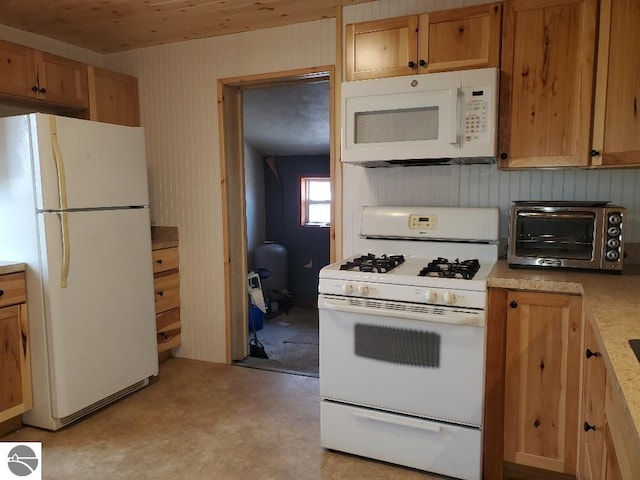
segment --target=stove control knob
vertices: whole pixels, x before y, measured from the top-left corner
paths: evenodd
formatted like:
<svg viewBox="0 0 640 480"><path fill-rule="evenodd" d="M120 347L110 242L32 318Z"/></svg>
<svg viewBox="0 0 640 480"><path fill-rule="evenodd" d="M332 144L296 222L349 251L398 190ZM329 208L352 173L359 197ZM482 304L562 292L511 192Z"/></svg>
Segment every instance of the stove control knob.
<svg viewBox="0 0 640 480"><path fill-rule="evenodd" d="M370 287L365 284L363 284L358 286L358 292L361 296L365 297L369 295L370 291Z"/></svg>
<svg viewBox="0 0 640 480"><path fill-rule="evenodd" d="M445 302L450 305L454 305L456 303L457 299L456 295L452 292L447 292L445 295Z"/></svg>
<svg viewBox="0 0 640 480"><path fill-rule="evenodd" d="M432 290L427 290L425 293L425 297L429 303L437 303L438 299L438 295L436 291Z"/></svg>
<svg viewBox="0 0 640 480"><path fill-rule="evenodd" d="M345 283L344 285L343 283L342 289L343 293L347 295L352 295L354 292L354 288L353 284L349 283Z"/></svg>

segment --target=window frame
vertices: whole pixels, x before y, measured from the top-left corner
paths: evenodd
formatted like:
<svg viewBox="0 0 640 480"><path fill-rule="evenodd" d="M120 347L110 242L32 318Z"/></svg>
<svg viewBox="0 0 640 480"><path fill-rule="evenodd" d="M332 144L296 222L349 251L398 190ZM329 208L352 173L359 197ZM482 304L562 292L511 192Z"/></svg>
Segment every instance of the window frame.
<svg viewBox="0 0 640 480"><path fill-rule="evenodd" d="M304 227L319 228L329 228L331 224L331 217L327 223L313 222L309 222L309 205L328 205L331 210L331 181L330 177L310 176L305 176L300 178L300 226ZM309 185L313 182L322 182L329 185L330 197L328 200L309 200L308 195Z"/></svg>

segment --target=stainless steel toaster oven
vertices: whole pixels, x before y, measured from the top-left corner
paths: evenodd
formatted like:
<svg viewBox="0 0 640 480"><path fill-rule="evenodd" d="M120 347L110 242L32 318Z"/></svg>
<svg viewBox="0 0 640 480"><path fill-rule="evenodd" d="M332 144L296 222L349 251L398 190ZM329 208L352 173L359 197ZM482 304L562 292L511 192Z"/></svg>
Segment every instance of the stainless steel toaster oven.
<svg viewBox="0 0 640 480"><path fill-rule="evenodd" d="M622 272L624 253L624 224L627 210L623 207L612 205L607 202L533 201L516 201L510 210L508 262L511 267L556 267L604 270L615 272Z"/></svg>

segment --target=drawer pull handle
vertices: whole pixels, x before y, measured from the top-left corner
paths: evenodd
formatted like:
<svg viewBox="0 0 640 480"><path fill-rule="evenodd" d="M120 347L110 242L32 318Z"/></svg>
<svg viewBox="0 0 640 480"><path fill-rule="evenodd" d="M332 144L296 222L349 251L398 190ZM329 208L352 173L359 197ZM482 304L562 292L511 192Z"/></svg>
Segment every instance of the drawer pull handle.
<svg viewBox="0 0 640 480"><path fill-rule="evenodd" d="M585 420L583 427L585 432L587 432L590 430L596 431L596 427L593 425L588 424Z"/></svg>
<svg viewBox="0 0 640 480"><path fill-rule="evenodd" d="M600 353L591 351L588 347L586 350L586 358L588 359L592 357L599 357L600 355Z"/></svg>
<svg viewBox="0 0 640 480"><path fill-rule="evenodd" d="M4 295L5 292L3 292L5 291L0 289L0 297Z"/></svg>
<svg viewBox="0 0 640 480"><path fill-rule="evenodd" d="M156 263L161 264L163 263L163 260L162 259L158 259L157 261L156 259Z"/></svg>
<svg viewBox="0 0 640 480"><path fill-rule="evenodd" d="M368 420L391 424L394 425L422 430L438 433L441 431L441 426L435 423L423 421L415 421L411 419L398 419L385 417L373 414L353 413L354 416Z"/></svg>
<svg viewBox="0 0 640 480"><path fill-rule="evenodd" d="M164 292L163 294L163 291L160 291L156 293L160 296L163 296Z"/></svg>

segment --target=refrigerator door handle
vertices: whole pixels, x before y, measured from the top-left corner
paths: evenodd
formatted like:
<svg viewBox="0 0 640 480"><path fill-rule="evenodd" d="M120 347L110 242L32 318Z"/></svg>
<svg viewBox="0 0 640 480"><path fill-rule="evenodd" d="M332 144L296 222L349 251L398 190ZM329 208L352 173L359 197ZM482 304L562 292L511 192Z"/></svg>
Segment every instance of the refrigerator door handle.
<svg viewBox="0 0 640 480"><path fill-rule="evenodd" d="M63 254L61 270L61 288L67 288L70 258L70 251L68 215L66 211L68 207L67 203L66 180L63 157L58 141L56 119L53 115L49 117L51 144L58 177L58 186L60 209L63 210L59 214L61 224L62 244Z"/></svg>
<svg viewBox="0 0 640 480"><path fill-rule="evenodd" d="M60 283L62 288L67 288L70 259L70 240L68 220L68 213L64 211L58 213L60 220L61 226L62 248L62 255L61 276Z"/></svg>
<svg viewBox="0 0 640 480"><path fill-rule="evenodd" d="M64 164L62 153L58 141L56 118L53 116L49 116L51 142L54 160L55 161L58 179L58 190L59 194L60 210L67 210L67 203L66 180Z"/></svg>

